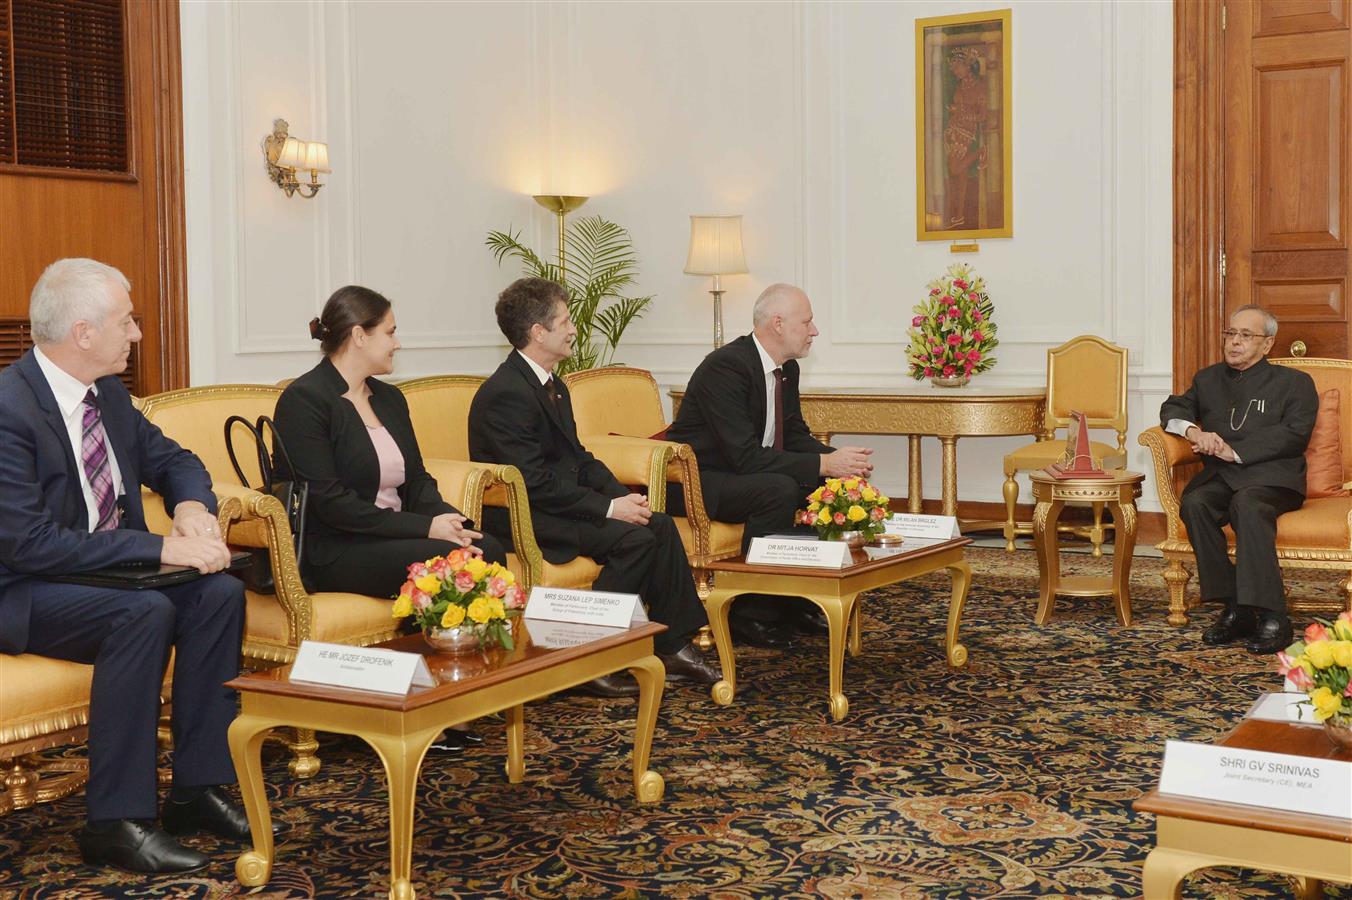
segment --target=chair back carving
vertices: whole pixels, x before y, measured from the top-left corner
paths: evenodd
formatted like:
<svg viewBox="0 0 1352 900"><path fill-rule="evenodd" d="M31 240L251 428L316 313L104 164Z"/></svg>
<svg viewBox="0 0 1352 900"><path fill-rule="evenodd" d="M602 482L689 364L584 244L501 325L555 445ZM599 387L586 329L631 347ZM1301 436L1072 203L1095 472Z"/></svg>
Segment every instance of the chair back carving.
<svg viewBox="0 0 1352 900"><path fill-rule="evenodd" d="M272 416L283 389L273 385L257 384L227 384L179 389L143 398L139 403L145 416L168 436L198 456L216 484L235 484L238 480L230 463L224 437L224 422L230 415L240 415L253 422L260 415ZM239 454L240 463L253 488L261 484L262 477L251 451Z"/></svg>
<svg viewBox="0 0 1352 900"><path fill-rule="evenodd" d="M1112 428L1117 434L1118 451L1124 450L1127 426L1127 396L1128 350L1092 335L1082 335L1047 351L1047 401L1044 433L1050 437L1058 429L1068 425L1070 412L1077 411L1084 413L1091 428Z"/></svg>
<svg viewBox="0 0 1352 900"><path fill-rule="evenodd" d="M657 382L649 371L631 367L612 366L571 373L563 377L571 395L573 410L579 435L604 435L615 434L646 438L663 430L667 425Z"/></svg>
<svg viewBox="0 0 1352 900"><path fill-rule="evenodd" d="M1300 370L1311 376L1317 392L1321 395L1332 388L1340 391L1340 435L1343 454L1343 482L1352 480L1352 360L1304 357L1300 358L1269 358L1270 363Z"/></svg>
<svg viewBox="0 0 1352 900"><path fill-rule="evenodd" d="M468 423L470 406L480 385L487 379L483 376L463 375L441 375L416 378L401 382L397 385L404 394L409 406L410 416L423 458L461 460L469 460Z"/></svg>

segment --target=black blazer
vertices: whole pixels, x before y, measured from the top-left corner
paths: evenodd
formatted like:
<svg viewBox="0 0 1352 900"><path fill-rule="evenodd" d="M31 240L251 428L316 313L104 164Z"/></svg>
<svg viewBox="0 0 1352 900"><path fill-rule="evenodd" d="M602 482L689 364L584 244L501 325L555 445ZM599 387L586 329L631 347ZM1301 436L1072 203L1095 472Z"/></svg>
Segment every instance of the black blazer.
<svg viewBox="0 0 1352 900"><path fill-rule="evenodd" d="M1221 436L1235 451L1242 462L1235 464L1208 455L1202 457L1203 469L1188 485L1200 485L1219 476L1234 490L1247 486L1261 485L1287 488L1304 495L1306 490L1306 464L1304 454L1312 432L1318 408L1318 396L1311 376L1296 369L1271 364L1264 358L1234 378L1235 371L1223 362L1199 370L1187 392L1167 398L1161 408L1161 425L1166 427L1171 419L1184 419Z"/></svg>
<svg viewBox="0 0 1352 900"><path fill-rule="evenodd" d="M611 499L627 495L630 490L618 482L608 468L587 451L578 439L569 391L560 379L555 377L557 404L551 402L527 361L514 351L480 387L471 405L469 424L469 447L472 460L516 466L521 472L526 483L534 533L545 558L552 563L564 563L579 555L581 543L578 528L585 525L599 526L605 523ZM485 508L484 527L505 543L510 540L510 527L505 509Z"/></svg>
<svg viewBox="0 0 1352 900"><path fill-rule="evenodd" d="M75 455L55 397L31 351L0 373L0 653L22 653L27 645L31 604L30 584L33 577L93 570L121 563L159 562L163 538L147 532L140 491L143 484L161 495L170 513L180 501L198 500L214 513L217 509L209 475L197 457L167 437L132 406L130 396L118 377L108 376L97 380L97 400L108 441L124 482L120 528L91 534Z"/></svg>
<svg viewBox="0 0 1352 900"><path fill-rule="evenodd" d="M346 381L327 358L290 384L277 401L275 423L299 478L309 484L305 567L328 565L344 553L346 536L357 535L407 539L427 537L434 515L459 512L441 498L435 479L426 471L414 433L405 397L399 389L375 378L368 379L371 406L405 458L405 483L399 488L402 510L383 509L374 503L379 487L379 460L366 427L354 405L343 396L349 388ZM278 471L286 472L283 460L277 459Z"/></svg>
<svg viewBox="0 0 1352 900"><path fill-rule="evenodd" d="M743 475L763 472L787 474L800 484L815 483L820 473L820 455L833 449L812 437L801 411L798 362L791 360L783 364L784 450L761 447L768 414L764 370L752 336L746 334L707 355L691 377L678 412L666 435L668 440L689 444L696 454L700 471ZM716 509L716 479L704 489L705 499Z"/></svg>

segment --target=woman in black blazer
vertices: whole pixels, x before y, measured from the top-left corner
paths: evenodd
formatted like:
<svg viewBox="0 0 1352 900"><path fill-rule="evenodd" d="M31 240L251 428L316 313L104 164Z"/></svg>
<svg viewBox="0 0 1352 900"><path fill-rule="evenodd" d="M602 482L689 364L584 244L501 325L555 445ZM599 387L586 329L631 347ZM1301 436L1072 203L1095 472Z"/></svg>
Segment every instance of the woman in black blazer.
<svg viewBox="0 0 1352 900"><path fill-rule="evenodd" d="M309 485L303 567L319 590L346 591L393 598L406 579L408 564L476 545L488 561L506 562L501 543L472 529L475 525L442 499L435 481L424 467L403 393L375 377L392 372L394 354L400 347L390 301L366 287L348 286L335 291L309 329L326 356L315 368L290 383L279 399L274 417L298 478Z"/></svg>

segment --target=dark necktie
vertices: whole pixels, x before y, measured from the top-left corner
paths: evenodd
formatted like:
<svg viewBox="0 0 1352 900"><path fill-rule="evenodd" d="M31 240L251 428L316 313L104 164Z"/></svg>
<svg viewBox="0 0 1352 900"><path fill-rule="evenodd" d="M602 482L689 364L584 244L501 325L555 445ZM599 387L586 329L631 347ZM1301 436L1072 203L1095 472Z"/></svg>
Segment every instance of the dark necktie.
<svg viewBox="0 0 1352 900"><path fill-rule="evenodd" d="M773 448L777 450L784 450L784 421L783 398L783 383L784 377L782 368L774 368L773 373L775 381L774 388L774 429Z"/></svg>
<svg viewBox="0 0 1352 900"><path fill-rule="evenodd" d="M115 489L113 482L105 431L92 389L87 392L83 404L81 455L83 467L89 483L98 512L98 520L93 532L115 529L118 523Z"/></svg>
<svg viewBox="0 0 1352 900"><path fill-rule="evenodd" d="M552 375L543 383L542 388L551 406L557 414L558 411L558 395L556 390L553 376Z"/></svg>

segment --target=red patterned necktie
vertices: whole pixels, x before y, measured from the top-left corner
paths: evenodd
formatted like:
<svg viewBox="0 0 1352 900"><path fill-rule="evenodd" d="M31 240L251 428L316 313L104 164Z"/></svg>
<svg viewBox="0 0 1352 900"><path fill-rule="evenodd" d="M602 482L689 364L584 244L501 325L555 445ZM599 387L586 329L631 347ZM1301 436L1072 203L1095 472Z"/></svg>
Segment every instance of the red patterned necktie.
<svg viewBox="0 0 1352 900"><path fill-rule="evenodd" d="M84 400L81 454L84 470L88 479L98 512L98 522L92 531L102 531L116 528L118 524L118 512L105 431L92 389L87 392Z"/></svg>

